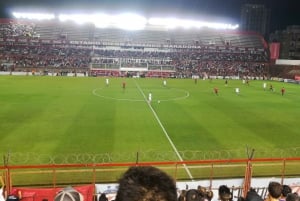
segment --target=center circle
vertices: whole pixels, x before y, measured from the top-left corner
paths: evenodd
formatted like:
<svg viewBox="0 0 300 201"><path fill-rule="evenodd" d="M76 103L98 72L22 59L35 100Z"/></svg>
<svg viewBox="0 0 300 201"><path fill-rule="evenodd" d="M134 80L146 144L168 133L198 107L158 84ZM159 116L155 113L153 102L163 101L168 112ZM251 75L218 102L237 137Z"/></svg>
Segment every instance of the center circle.
<svg viewBox="0 0 300 201"><path fill-rule="evenodd" d="M104 87L102 88L97 88L92 91L93 95L106 99L108 99L118 101L137 101L135 102L144 101L146 100L142 98L142 94L136 89L127 89L123 90L119 88L108 87ZM152 95L152 100L155 101L172 101L176 100L185 99L189 97L189 92L185 90L176 88L168 88L163 87L159 88L153 88L149 89L147 88L143 89L142 93L147 97L150 92Z"/></svg>

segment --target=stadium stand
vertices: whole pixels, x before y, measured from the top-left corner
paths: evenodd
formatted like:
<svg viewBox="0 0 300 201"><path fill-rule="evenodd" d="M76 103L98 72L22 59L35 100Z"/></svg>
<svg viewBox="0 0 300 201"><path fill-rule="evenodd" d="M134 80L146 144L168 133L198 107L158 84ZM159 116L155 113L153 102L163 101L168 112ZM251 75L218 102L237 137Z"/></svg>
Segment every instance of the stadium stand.
<svg viewBox="0 0 300 201"><path fill-rule="evenodd" d="M72 23L53 21L48 22L32 21L0 20L0 29L5 33L0 35L1 61L0 70L13 71L41 72L46 75L49 71L61 74L65 72L80 72L94 76L108 75L119 76L171 77L191 77L195 75L201 77L233 77L238 78L246 76L255 79L265 78L269 59L267 48L261 36L257 34L251 33L209 30L188 30L176 29L171 31L149 26L145 30L129 31L113 28L97 28L91 24L79 25Z"/></svg>

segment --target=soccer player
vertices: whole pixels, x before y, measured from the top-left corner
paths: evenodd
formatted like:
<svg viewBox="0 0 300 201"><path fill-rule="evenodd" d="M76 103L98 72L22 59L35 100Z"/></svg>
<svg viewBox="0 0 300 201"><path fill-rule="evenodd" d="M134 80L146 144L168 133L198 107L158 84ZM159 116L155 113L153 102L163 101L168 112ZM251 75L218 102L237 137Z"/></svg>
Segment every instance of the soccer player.
<svg viewBox="0 0 300 201"><path fill-rule="evenodd" d="M109 84L109 80L110 79L106 78L106 86L110 85Z"/></svg>
<svg viewBox="0 0 300 201"><path fill-rule="evenodd" d="M163 86L166 86L167 85L167 81L165 79L163 82Z"/></svg>
<svg viewBox="0 0 300 201"><path fill-rule="evenodd" d="M239 88L235 88L235 91L238 96L240 92L240 89Z"/></svg>
<svg viewBox="0 0 300 201"><path fill-rule="evenodd" d="M217 96L218 94L218 88L216 86L214 89L214 92Z"/></svg>
<svg viewBox="0 0 300 201"><path fill-rule="evenodd" d="M270 89L269 87L270 91L274 92L272 91L274 91L273 86L274 85L270 84Z"/></svg>
<svg viewBox="0 0 300 201"><path fill-rule="evenodd" d="M126 87L126 82L124 81L123 80L122 87L124 91Z"/></svg>
<svg viewBox="0 0 300 201"><path fill-rule="evenodd" d="M226 79L225 82L225 86L228 86L228 79Z"/></svg>
<svg viewBox="0 0 300 201"><path fill-rule="evenodd" d="M246 85L249 86L249 79L247 77L246 81Z"/></svg>
<svg viewBox="0 0 300 201"><path fill-rule="evenodd" d="M282 97L285 93L285 89L286 88L282 87L281 91Z"/></svg>
<svg viewBox="0 0 300 201"><path fill-rule="evenodd" d="M263 83L263 89L266 90L267 84L268 83Z"/></svg>
<svg viewBox="0 0 300 201"><path fill-rule="evenodd" d="M148 96L148 100L150 104L152 100L152 93L150 92Z"/></svg>

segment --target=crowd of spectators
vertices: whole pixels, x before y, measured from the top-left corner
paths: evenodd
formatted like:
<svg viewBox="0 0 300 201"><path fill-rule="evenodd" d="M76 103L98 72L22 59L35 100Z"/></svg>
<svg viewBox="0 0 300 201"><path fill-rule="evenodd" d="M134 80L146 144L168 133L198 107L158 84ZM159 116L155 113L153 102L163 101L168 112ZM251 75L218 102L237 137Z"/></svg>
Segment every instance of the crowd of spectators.
<svg viewBox="0 0 300 201"><path fill-rule="evenodd" d="M190 77L194 75L203 76L242 76L261 77L266 74L266 66L268 62L268 55L266 51L251 50L247 50L208 48L200 49L184 48L172 49L165 51L157 49L148 50L138 49L127 50L122 47L111 48L97 47L90 45L85 46L85 47L67 44L49 44L24 42L12 41L0 41L0 70L19 71L27 71L32 68L51 69L79 69L87 71L90 67L101 68L109 71L121 67L144 68L150 66L154 68L157 66L158 71L167 71L158 73L153 71L148 74L154 74L158 76L164 74L175 77ZM0 23L1 37L30 37L34 32L34 26L29 24L7 23ZM171 70L170 66L175 67Z"/></svg>
<svg viewBox="0 0 300 201"><path fill-rule="evenodd" d="M36 68L46 68L50 67L57 68L65 68L69 67L76 68L88 68L90 60L90 51L85 49L67 48L56 47L44 46L32 46L10 45L6 45L4 46L0 46L0 59L3 63L7 64L11 64L15 68L22 68L26 69L27 67ZM1 67L4 68L4 65Z"/></svg>
<svg viewBox="0 0 300 201"><path fill-rule="evenodd" d="M278 182L274 181L269 182L268 186L260 193L258 189L251 188L246 192L246 196L242 195L242 190L237 194L234 187L229 187L226 185L221 185L216 189L213 190L199 185L197 188L189 189L187 185L185 189L178 189L174 180L165 172L155 167L149 166L138 166L134 167L130 167L119 180L119 186L114 201L189 201L210 201L212 200L229 201L299 201L299 196L297 192L292 192L291 186L283 185ZM100 193L99 201L107 201L104 193Z"/></svg>
<svg viewBox="0 0 300 201"><path fill-rule="evenodd" d="M25 23L21 23L15 22L9 21L11 22L1 23L0 24L0 37L32 37L34 34L34 24Z"/></svg>

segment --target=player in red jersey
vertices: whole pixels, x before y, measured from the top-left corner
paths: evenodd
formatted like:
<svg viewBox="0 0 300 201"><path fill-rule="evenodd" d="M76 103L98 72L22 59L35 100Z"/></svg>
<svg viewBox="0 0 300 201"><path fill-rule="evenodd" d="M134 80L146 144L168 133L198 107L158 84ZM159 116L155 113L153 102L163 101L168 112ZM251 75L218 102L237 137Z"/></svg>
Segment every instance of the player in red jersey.
<svg viewBox="0 0 300 201"><path fill-rule="evenodd" d="M286 88L282 87L281 91L282 97L285 93L285 89Z"/></svg>
<svg viewBox="0 0 300 201"><path fill-rule="evenodd" d="M218 88L216 86L214 89L214 92L217 96L218 94Z"/></svg>

